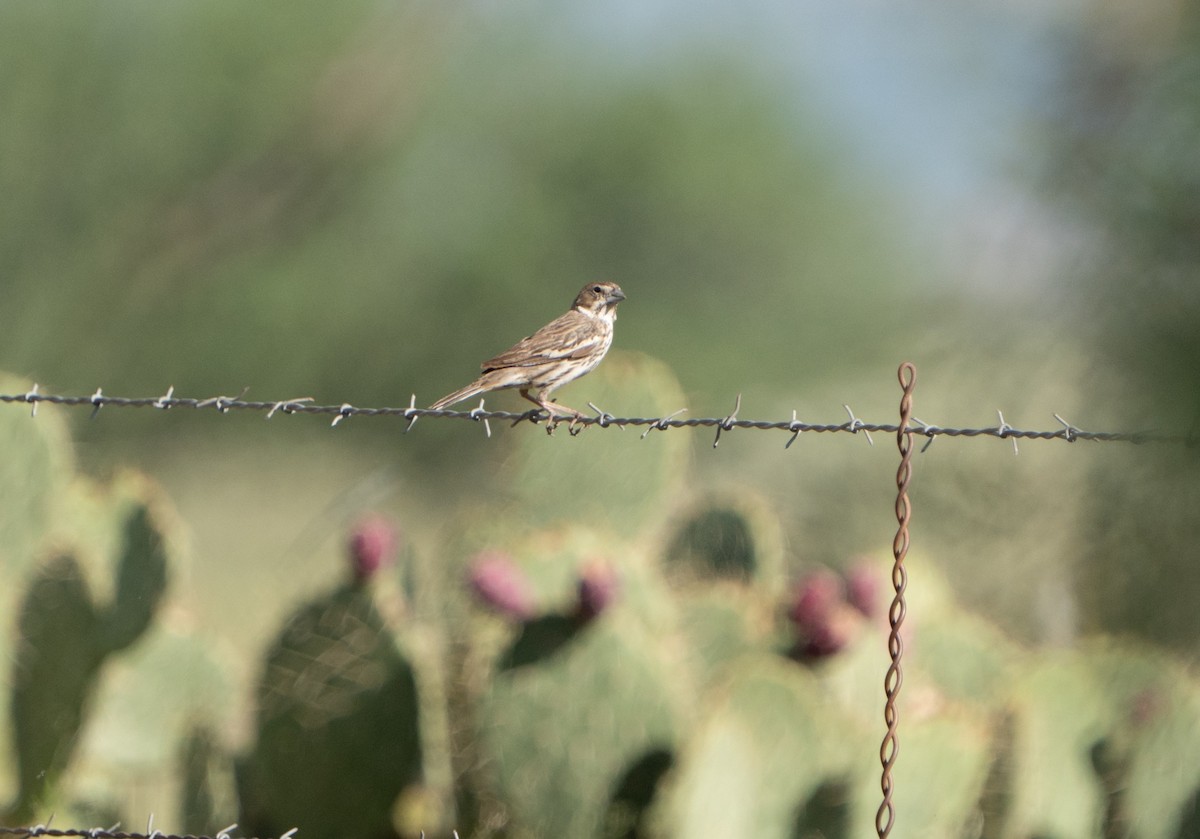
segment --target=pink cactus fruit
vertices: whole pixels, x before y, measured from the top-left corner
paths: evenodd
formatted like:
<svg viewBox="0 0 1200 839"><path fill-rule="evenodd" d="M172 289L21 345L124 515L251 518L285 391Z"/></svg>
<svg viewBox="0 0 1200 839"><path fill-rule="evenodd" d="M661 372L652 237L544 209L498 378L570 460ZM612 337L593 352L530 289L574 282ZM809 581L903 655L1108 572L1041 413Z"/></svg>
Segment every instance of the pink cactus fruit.
<svg viewBox="0 0 1200 839"><path fill-rule="evenodd" d="M356 581L364 582L370 579L381 569L394 563L399 537L397 529L390 520L380 514L371 514L360 519L352 528L349 543L349 557L352 573Z"/></svg>
<svg viewBox="0 0 1200 839"><path fill-rule="evenodd" d="M525 575L508 554L494 550L483 550L472 560L468 577L468 584L480 601L498 613L515 620L525 620L533 616L535 611L532 593Z"/></svg>
<svg viewBox="0 0 1200 839"><path fill-rule="evenodd" d="M809 574L796 585L787 615L796 629L797 639L792 655L801 660L810 660L824 658L838 653L854 639L862 618L846 601L846 585L840 576L828 569L823 568Z"/></svg>

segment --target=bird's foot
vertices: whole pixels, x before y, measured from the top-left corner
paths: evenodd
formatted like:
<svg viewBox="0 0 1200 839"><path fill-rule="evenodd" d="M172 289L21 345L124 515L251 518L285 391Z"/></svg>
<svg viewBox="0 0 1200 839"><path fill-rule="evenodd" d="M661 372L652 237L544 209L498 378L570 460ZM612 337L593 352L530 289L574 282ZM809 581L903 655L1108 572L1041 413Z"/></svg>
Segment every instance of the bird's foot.
<svg viewBox="0 0 1200 839"><path fill-rule="evenodd" d="M558 404L552 401L544 401L539 404L547 412L547 433L551 435L559 423L564 419L569 419L568 431L571 436L576 436L586 425L578 426L579 421L586 417L583 413L573 408Z"/></svg>

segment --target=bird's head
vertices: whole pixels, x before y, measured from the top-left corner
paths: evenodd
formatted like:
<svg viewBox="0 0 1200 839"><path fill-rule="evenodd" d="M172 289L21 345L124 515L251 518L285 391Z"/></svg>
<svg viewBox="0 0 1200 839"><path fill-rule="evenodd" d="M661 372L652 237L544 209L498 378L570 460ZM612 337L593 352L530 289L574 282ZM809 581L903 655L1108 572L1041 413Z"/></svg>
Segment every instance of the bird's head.
<svg viewBox="0 0 1200 839"><path fill-rule="evenodd" d="M616 283L608 282L594 282L584 286L575 299L573 308L588 314L600 316L615 317L616 306L625 299L625 295L621 289Z"/></svg>

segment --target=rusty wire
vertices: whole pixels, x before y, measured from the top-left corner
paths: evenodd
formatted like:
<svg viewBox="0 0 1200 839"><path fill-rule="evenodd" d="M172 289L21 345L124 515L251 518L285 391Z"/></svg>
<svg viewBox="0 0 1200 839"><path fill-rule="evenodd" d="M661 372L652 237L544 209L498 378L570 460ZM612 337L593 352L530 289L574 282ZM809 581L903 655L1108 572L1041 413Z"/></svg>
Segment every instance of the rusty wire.
<svg viewBox="0 0 1200 839"><path fill-rule="evenodd" d="M1016 452L1017 439L1108 442L1197 444L1197 430L1182 434L1146 430L1125 432L1083 430L1054 414L1060 428L1045 430L1024 430L1011 427L1000 412L997 426L960 428L944 427L910 417L901 424L863 422L844 404L849 419L838 423L815 423L799 420L793 410L791 420L764 420L738 419L742 399L739 393L734 410L726 417L683 418L684 409L661 417L618 417L589 403L596 415L580 417L568 424L573 434L585 427L643 427L642 439L652 431L691 427L716 428L715 448L722 434L739 428L784 431L790 434L784 446L789 448L802 433L862 433L871 442L871 432L899 433L902 428L927 438L923 451L938 437L969 437L988 436L1012 441ZM421 417L481 421L490 437L490 421L544 423L550 432L560 423L548 420L545 413L536 409L524 412L485 410L483 400L470 411L438 410L417 407L414 395L407 407L359 407L346 403L322 406L309 397L274 400L243 400L244 393L234 397L221 395L207 398L175 397L173 386L162 396L136 398L107 396L99 389L89 396L66 396L40 392L36 384L26 393L0 395L0 403L30 404L34 416L40 403L68 406L91 406L93 418L105 407L214 410L220 413L235 411L262 412L268 420L278 414L313 414L331 416L334 427L351 417L395 417L407 420L406 431Z"/></svg>
<svg viewBox="0 0 1200 839"><path fill-rule="evenodd" d="M901 458L896 477L897 491L895 510L898 526L893 542L893 556L892 581L895 593L889 611L889 627L888 646L890 662L884 681L885 701L884 718L887 729L880 748L882 802L876 816L877 835L882 839L889 835L895 820L895 812L892 796L894 786L892 772L899 751L898 732L899 717L896 703L903 681L902 666L903 642L900 632L906 612L905 592L907 587L907 573L904 564L909 545L909 528L912 512L908 489L912 473L913 431L908 429L912 410L912 397L916 381L916 368L911 362L905 362L899 367L898 376L903 392L900 404L900 421L897 433L897 443Z"/></svg>

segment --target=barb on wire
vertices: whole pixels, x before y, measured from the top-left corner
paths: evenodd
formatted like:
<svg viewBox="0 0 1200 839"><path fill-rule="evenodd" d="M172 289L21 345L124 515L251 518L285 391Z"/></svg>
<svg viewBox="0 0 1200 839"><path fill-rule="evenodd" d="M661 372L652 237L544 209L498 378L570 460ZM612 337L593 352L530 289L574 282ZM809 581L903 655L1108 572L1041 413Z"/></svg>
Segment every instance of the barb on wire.
<svg viewBox="0 0 1200 839"><path fill-rule="evenodd" d="M479 405L469 413L472 418L478 422L481 418L484 425L487 438L491 438L492 434L490 424L488 418L483 415L485 408L485 400L481 398Z"/></svg>
<svg viewBox="0 0 1200 839"><path fill-rule="evenodd" d="M736 419L741 407L742 394L738 393L736 399L734 409L722 422L718 424L715 437L712 448L717 449L722 431L728 431L735 427Z"/></svg>
<svg viewBox="0 0 1200 839"><path fill-rule="evenodd" d="M848 404L844 404L843 407L849 416L849 422L847 425L847 430L852 433L857 434L860 430L864 431L865 437L869 445L874 445L870 427L857 418Z"/></svg>
<svg viewBox="0 0 1200 839"><path fill-rule="evenodd" d="M310 403L314 401L314 397L301 397L292 399L285 400L275 403L267 413L265 419L271 419L277 411L281 410L285 413L292 413L294 405L305 403Z"/></svg>
<svg viewBox="0 0 1200 839"><path fill-rule="evenodd" d="M797 418L797 410L792 410L792 419L787 428L794 433L785 444L785 449L790 448L792 444L796 441L804 429L803 425Z"/></svg>
<svg viewBox="0 0 1200 839"><path fill-rule="evenodd" d="M599 427L604 428L611 424L616 424L620 430L624 430L624 425L617 423L615 416L600 408L592 402L587 402L588 407L597 413L596 423Z"/></svg>
<svg viewBox="0 0 1200 839"><path fill-rule="evenodd" d="M331 427L336 427L351 417L395 417L405 419L407 433L420 417L482 421L490 437L490 420L508 421L515 425L522 422L555 424L545 411L534 409L522 412L485 410L483 404L469 411L437 410L417 407L415 393L406 407L358 407L349 403L318 405L312 397L261 401L244 399L245 391L237 397L221 396L198 398L176 397L173 385L162 396L139 398L108 396L99 388L90 395L71 396L43 393L35 383L27 393L0 395L0 403L28 404L34 417L41 402L64 406L89 406L94 419L103 407L214 410L224 414L240 411L262 412L268 420L278 414L331 416ZM789 448L802 433L863 433L873 446L872 432L895 433L902 428L894 423L870 423L857 417L847 404L843 406L849 418L842 423L816 423L799 420L794 410L790 420L765 420L739 419L741 400L739 394L733 411L725 417L681 418L686 408L661 417L619 417L588 403L597 416L581 416L571 419L572 433L586 426L644 427L643 440L650 431L697 427L716 428L716 444L722 433L738 428L785 431L790 435L784 446ZM911 418L904 429L927 437L923 452L936 437L969 437L988 436L1012 441L1015 453L1018 439L1107 442L1196 444L1196 429L1185 433L1085 431L1055 414L1059 428L1048 430L1024 430L1011 427L1000 412L998 426L957 428L945 427Z"/></svg>
<svg viewBox="0 0 1200 839"><path fill-rule="evenodd" d="M169 408L173 402L174 387L172 384L163 396L151 403L154 407L165 410Z"/></svg>
<svg viewBox="0 0 1200 839"><path fill-rule="evenodd" d="M1079 433L1079 429L1076 428L1070 423L1064 419L1058 414L1054 413L1053 415L1056 420L1064 426L1066 433L1065 439L1069 442L1075 442L1076 438Z"/></svg>
<svg viewBox="0 0 1200 839"><path fill-rule="evenodd" d="M409 407L404 410L403 416L409 421L404 431L408 433L416 422L420 415L416 407L415 402L416 398L415 393L410 396Z"/></svg>
<svg viewBox="0 0 1200 839"><path fill-rule="evenodd" d="M645 439L652 430L666 430L672 427L678 427L687 423L676 421L674 418L687 411L687 408L682 408L672 413L647 423L638 423L633 420L627 420L632 424L647 424L648 426L645 432L641 435L641 439ZM713 424L718 424L722 421L718 420Z"/></svg>
<svg viewBox="0 0 1200 839"><path fill-rule="evenodd" d="M1001 439L1012 438L1012 442L1014 455L1019 455L1019 451L1017 437L1013 435L1013 430L1006 421L1002 412L998 408L997 413L999 420L999 424L996 430L996 435Z"/></svg>

